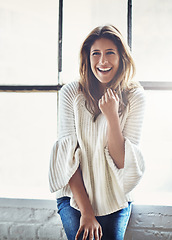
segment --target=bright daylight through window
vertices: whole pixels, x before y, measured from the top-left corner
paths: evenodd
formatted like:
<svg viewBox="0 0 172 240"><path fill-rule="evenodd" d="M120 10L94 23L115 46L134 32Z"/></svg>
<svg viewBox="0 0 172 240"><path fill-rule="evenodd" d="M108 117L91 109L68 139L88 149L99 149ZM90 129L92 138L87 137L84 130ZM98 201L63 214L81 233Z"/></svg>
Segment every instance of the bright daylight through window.
<svg viewBox="0 0 172 240"><path fill-rule="evenodd" d="M0 92L0 110L1 114L0 123L0 189L1 197L50 199L55 197L49 192L48 179L48 168L51 149L57 138L57 92L39 92L22 93ZM0 40L0 85L57 85L58 33L58 1L21 0L0 0L0 25L1 29ZM172 182L171 178L172 164L172 110L171 106L172 100L172 90L167 91L159 90L145 90L147 102L141 145L146 164L146 173L134 192L136 204L152 204L169 205L172 201ZM133 6L132 37L132 52L136 65L136 78L142 82L172 82L171 75L172 49L172 30L171 26L172 18L170 10L172 6L172 1L151 0L138 1L132 1ZM64 1L63 12L63 56L61 82L66 83L78 80L79 49L84 38L93 28L99 25L110 23L120 29L127 40L127 1L102 0L96 1L90 0L86 1L74 0L72 1Z"/></svg>
<svg viewBox="0 0 172 240"><path fill-rule="evenodd" d="M155 91L146 91L147 103L145 117L142 140L142 146L146 164L146 170L145 175L140 185L136 188L135 195L136 202L144 204L150 204L171 205L172 199L172 181L171 177L172 165L172 153L171 149L172 143L172 110L171 106L172 100L172 89L168 91L163 91L159 90ZM163 2L159 0L157 1L144 1L138 0L133 2L133 54L136 62L137 76L138 80L152 82L152 86L156 87L156 82L172 82L171 75L172 49L172 32L171 25L172 17L170 9L172 8L172 1L167 1Z"/></svg>

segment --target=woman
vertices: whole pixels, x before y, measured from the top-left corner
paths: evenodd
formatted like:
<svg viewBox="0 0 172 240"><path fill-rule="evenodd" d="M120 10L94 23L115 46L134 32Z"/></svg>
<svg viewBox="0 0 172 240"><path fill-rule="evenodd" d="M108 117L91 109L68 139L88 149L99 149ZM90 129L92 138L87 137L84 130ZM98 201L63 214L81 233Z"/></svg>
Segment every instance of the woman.
<svg viewBox="0 0 172 240"><path fill-rule="evenodd" d="M144 112L145 99L144 92L140 85L132 79L135 72L135 66L128 47L125 43L121 34L114 26L109 25L95 28L88 36L81 47L80 58L80 81L64 85L60 92L60 117L59 138L53 148L51 156L49 180L51 192L57 192L57 199L58 211L61 217L66 234L69 240L79 239L112 240L123 240L128 221L130 216L132 199L131 192L138 183L144 171L144 161L138 145L139 144Z"/></svg>

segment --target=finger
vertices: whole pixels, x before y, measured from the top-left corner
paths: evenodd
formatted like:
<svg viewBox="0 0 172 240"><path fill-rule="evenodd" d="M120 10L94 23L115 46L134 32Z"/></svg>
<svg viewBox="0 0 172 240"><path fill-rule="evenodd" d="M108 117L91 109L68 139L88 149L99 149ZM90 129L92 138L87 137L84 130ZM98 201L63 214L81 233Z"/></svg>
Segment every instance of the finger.
<svg viewBox="0 0 172 240"><path fill-rule="evenodd" d="M87 229L85 229L82 240L86 240L88 236L89 232L89 230Z"/></svg>
<svg viewBox="0 0 172 240"><path fill-rule="evenodd" d="M108 88L107 91L109 97L112 98L114 95L112 89Z"/></svg>
<svg viewBox="0 0 172 240"><path fill-rule="evenodd" d="M102 101L103 100L99 99L98 104L100 106Z"/></svg>
<svg viewBox="0 0 172 240"><path fill-rule="evenodd" d="M104 104L105 102L105 96L103 95L101 99L101 104Z"/></svg>
<svg viewBox="0 0 172 240"><path fill-rule="evenodd" d="M83 228L79 228L79 229L76 235L75 240L78 240L79 236L83 230Z"/></svg>
<svg viewBox="0 0 172 240"><path fill-rule="evenodd" d="M109 100L109 96L107 92L104 94L105 102L107 103Z"/></svg>
<svg viewBox="0 0 172 240"><path fill-rule="evenodd" d="M100 239L99 236L99 229L95 229L94 235L95 239L95 240L99 240Z"/></svg>
<svg viewBox="0 0 172 240"><path fill-rule="evenodd" d="M114 95L117 101L119 101L119 99L118 95L114 89L113 91Z"/></svg>
<svg viewBox="0 0 172 240"><path fill-rule="evenodd" d="M113 99L117 100L116 97L116 91L111 89L110 90L110 91L112 98L115 98Z"/></svg>
<svg viewBox="0 0 172 240"><path fill-rule="evenodd" d="M100 226L98 230L99 230L99 235L100 239L101 239L103 235L102 228Z"/></svg>
<svg viewBox="0 0 172 240"><path fill-rule="evenodd" d="M117 100L115 96L115 92L111 89L109 89L111 88L107 89L108 95L110 99L114 99Z"/></svg>
<svg viewBox="0 0 172 240"><path fill-rule="evenodd" d="M89 232L89 240L93 240L94 236L93 230Z"/></svg>

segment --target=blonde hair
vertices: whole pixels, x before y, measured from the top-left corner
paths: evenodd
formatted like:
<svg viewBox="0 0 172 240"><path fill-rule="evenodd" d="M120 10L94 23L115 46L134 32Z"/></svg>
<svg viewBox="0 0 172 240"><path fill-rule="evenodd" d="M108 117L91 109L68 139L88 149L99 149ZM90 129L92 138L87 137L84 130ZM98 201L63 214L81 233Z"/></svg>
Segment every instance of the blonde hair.
<svg viewBox="0 0 172 240"><path fill-rule="evenodd" d="M107 84L107 88L114 89L117 93L119 97L120 101L119 111L121 115L122 114L128 102L127 99L128 93L130 90L139 86L139 83L132 80L135 73L135 65L131 55L130 50L128 46L125 42L119 30L115 27L111 25L96 27L87 37L83 43L81 47L80 54L80 79L79 84L80 82L79 88L83 93L86 99L86 106L89 111L93 114L94 122L100 113L100 110L98 106L98 102L101 97L98 86L99 82L94 75L91 69L90 62L90 49L94 42L98 39L105 38L111 40L117 46L120 57L120 61L118 70L116 74L112 80Z"/></svg>

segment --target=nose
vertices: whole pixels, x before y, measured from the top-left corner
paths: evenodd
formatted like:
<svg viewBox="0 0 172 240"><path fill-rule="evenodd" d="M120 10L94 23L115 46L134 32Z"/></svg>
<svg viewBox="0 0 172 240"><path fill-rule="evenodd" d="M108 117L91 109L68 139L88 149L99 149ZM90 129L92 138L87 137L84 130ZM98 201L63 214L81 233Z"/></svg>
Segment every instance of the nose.
<svg viewBox="0 0 172 240"><path fill-rule="evenodd" d="M108 61L105 54L101 54L101 56L99 60L99 62L101 65L105 65Z"/></svg>

